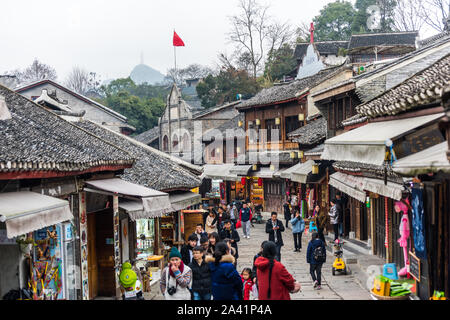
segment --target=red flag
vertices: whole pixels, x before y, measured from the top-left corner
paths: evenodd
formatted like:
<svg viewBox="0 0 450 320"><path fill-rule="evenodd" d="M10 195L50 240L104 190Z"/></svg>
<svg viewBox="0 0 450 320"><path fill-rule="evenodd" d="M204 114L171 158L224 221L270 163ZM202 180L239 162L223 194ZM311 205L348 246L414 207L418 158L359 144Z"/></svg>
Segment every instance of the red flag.
<svg viewBox="0 0 450 320"><path fill-rule="evenodd" d="M184 42L182 40L177 34L174 30L173 42L173 46L185 46Z"/></svg>

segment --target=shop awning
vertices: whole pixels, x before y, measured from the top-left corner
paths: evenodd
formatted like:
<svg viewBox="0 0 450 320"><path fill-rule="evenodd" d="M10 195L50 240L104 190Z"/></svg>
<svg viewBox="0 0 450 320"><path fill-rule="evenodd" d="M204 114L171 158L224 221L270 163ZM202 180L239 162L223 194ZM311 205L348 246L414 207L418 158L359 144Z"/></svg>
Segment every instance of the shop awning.
<svg viewBox="0 0 450 320"><path fill-rule="evenodd" d="M85 188L86 191L96 191L95 189L100 190L109 194L116 194L122 197L127 197L140 198L142 201L143 211L139 213L132 211L129 216L133 220L141 218L152 218L161 216L166 213L171 212L172 210L169 198L169 194L152 189L116 178L111 179L104 179L100 180L86 181L86 184L91 187L95 188L94 190Z"/></svg>
<svg viewBox="0 0 450 320"><path fill-rule="evenodd" d="M281 178L285 178L295 182L306 183L308 175L312 172L312 165L316 163L313 160L309 160L303 163L299 163L283 171L280 175Z"/></svg>
<svg viewBox="0 0 450 320"><path fill-rule="evenodd" d="M200 175L201 179L207 178L216 180L233 181L238 181L241 179L235 173L231 173L230 171L235 165L231 163L231 164L227 163L229 164L207 164L203 166L203 172L201 176Z"/></svg>
<svg viewBox="0 0 450 320"><path fill-rule="evenodd" d="M251 176L256 177L264 179L268 179L279 178L281 174L281 173L284 169L275 170L271 170L270 167L260 167L258 171L252 172L248 175Z"/></svg>
<svg viewBox="0 0 450 320"><path fill-rule="evenodd" d="M68 201L28 191L15 192L0 193L0 221L5 222L7 231L7 237L12 238L18 236L66 221L70 220L73 218Z"/></svg>
<svg viewBox="0 0 450 320"><path fill-rule="evenodd" d="M336 188L348 194L354 198L365 203L366 191L368 191L396 200L400 200L402 197L402 193L404 189L404 186L400 184L387 181L386 186L383 180L364 177L354 176L339 172L336 172L330 176L330 184Z"/></svg>
<svg viewBox="0 0 450 320"><path fill-rule="evenodd" d="M366 195L363 189L363 178L353 176L341 173L342 172L337 172L329 176L329 184L337 189L362 202L366 202Z"/></svg>
<svg viewBox="0 0 450 320"><path fill-rule="evenodd" d="M442 171L446 173L450 173L450 164L448 160L446 152L449 149L447 140L446 141L426 149L422 151L406 157L399 160L394 163L393 168L394 172L406 176L415 176L421 174L426 174L432 172Z"/></svg>
<svg viewBox="0 0 450 320"><path fill-rule="evenodd" d="M230 173L235 174L241 176L247 176L249 172L252 167L252 165L236 165L230 169Z"/></svg>
<svg viewBox="0 0 450 320"><path fill-rule="evenodd" d="M320 159L325 160L350 161L378 165L382 165L384 161L386 148L385 141L389 139L393 140L407 134L413 130L441 118L444 114L440 113L436 114L405 119L370 123L332 138L325 141L325 147Z"/></svg>
<svg viewBox="0 0 450 320"><path fill-rule="evenodd" d="M165 213L175 212L187 208L187 207L201 203L201 195L191 192L182 192L184 193L170 194L169 198L171 209ZM119 207L123 209L130 217L134 221L138 219L154 218L156 216L150 216L144 212L144 207L142 201L129 200L119 201Z"/></svg>

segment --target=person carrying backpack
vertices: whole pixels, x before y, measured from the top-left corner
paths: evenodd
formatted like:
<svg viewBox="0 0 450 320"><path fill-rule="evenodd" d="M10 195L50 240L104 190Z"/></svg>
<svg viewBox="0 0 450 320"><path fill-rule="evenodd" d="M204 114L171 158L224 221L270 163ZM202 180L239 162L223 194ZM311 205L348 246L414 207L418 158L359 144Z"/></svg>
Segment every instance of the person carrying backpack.
<svg viewBox="0 0 450 320"><path fill-rule="evenodd" d="M319 239L319 235L316 231L312 235L312 240L309 242L307 250L307 261L310 265L310 273L314 282L314 288L320 291L321 287L321 272L322 266L326 261L326 250L323 241Z"/></svg>

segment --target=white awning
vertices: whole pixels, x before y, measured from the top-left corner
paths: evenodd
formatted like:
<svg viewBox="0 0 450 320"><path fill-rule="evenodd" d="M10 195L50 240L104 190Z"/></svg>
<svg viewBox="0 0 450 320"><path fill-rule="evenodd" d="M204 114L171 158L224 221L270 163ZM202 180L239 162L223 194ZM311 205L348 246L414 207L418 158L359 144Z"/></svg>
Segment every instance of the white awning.
<svg viewBox="0 0 450 320"><path fill-rule="evenodd" d="M280 175L281 178L285 178L295 182L306 183L308 175L312 172L312 165L316 163L312 160L309 160L303 163L299 163L283 171Z"/></svg>
<svg viewBox="0 0 450 320"><path fill-rule="evenodd" d="M165 213L175 212L181 210L186 209L187 207L201 203L201 195L191 192L182 192L184 193L170 194L169 199L171 205L171 209ZM155 216L148 215L144 211L144 206L142 202L138 201L128 200L120 201L119 206L121 208L126 212L134 222L137 219L154 218Z"/></svg>
<svg viewBox="0 0 450 320"><path fill-rule="evenodd" d="M230 172L230 170L236 165L228 163L226 164L207 164L203 166L203 172L201 176L199 177L202 179L206 178L218 180L231 181L238 181L241 179L235 174Z"/></svg>
<svg viewBox="0 0 450 320"><path fill-rule="evenodd" d="M325 141L325 148L321 156L322 160L350 161L377 165L381 165L384 163L386 147L384 142L389 139L393 140L407 134L417 128L441 118L444 113L430 115L398 120L378 122L370 123L332 138Z"/></svg>
<svg viewBox="0 0 450 320"><path fill-rule="evenodd" d="M400 200L402 197L402 192L404 189L403 185L388 181L386 186L382 180L364 177L350 175L340 172L336 172L330 176L329 184L343 192L362 202L366 202L366 190L395 200Z"/></svg>
<svg viewBox="0 0 450 320"><path fill-rule="evenodd" d="M201 203L201 195L196 193L190 192L183 192L185 193L171 194L170 193L169 197L173 211L177 211L185 209L190 206L192 206Z"/></svg>
<svg viewBox="0 0 450 320"><path fill-rule="evenodd" d="M252 165L235 165L230 169L230 173L235 174L241 176L247 176L249 172L252 167Z"/></svg>
<svg viewBox="0 0 450 320"><path fill-rule="evenodd" d="M446 141L429 148L396 161L393 165L394 172L407 176L415 176L420 174L424 174L441 171L448 173L450 173L450 164L446 154L449 149L448 142Z"/></svg>
<svg viewBox="0 0 450 320"><path fill-rule="evenodd" d="M127 196L139 198L142 200L143 212L131 211L130 216L132 220L139 218L150 218L159 217L166 213L172 212L172 209L169 198L169 194L129 182L123 180L118 178L114 178L110 179L104 179L100 180L86 181L87 185L110 194L116 194L120 196ZM94 191L96 190L86 189L86 191Z"/></svg>
<svg viewBox="0 0 450 320"><path fill-rule="evenodd" d="M18 236L69 220L73 218L68 201L28 191L15 192L0 193L0 221L5 222L7 231L7 237L12 238Z"/></svg>
<svg viewBox="0 0 450 320"><path fill-rule="evenodd" d="M366 195L363 189L363 178L349 175L339 172L337 172L329 176L329 184L337 189L362 202L366 202Z"/></svg>

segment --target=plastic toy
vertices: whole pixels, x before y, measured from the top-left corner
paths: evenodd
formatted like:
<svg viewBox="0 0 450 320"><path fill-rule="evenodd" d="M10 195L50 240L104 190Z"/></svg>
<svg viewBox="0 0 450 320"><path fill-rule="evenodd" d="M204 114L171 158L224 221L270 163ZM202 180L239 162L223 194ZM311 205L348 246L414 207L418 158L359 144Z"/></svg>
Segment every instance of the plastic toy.
<svg viewBox="0 0 450 320"><path fill-rule="evenodd" d="M335 242L334 247L334 253L333 253L336 258L335 259L332 266L332 274L335 275L336 271L344 273L345 276L347 273L346 265L343 259L342 260L343 254L343 247L342 249L344 242L341 240L337 239Z"/></svg>

